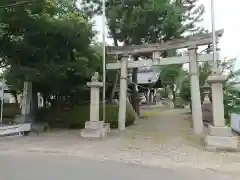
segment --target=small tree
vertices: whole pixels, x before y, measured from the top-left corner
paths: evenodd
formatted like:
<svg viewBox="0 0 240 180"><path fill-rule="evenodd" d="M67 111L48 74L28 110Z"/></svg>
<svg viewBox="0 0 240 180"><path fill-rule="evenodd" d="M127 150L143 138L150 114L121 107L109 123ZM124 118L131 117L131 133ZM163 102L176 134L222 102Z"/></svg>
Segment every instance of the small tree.
<svg viewBox="0 0 240 180"><path fill-rule="evenodd" d="M234 67L236 59L237 58L233 58L229 59L225 58L221 63L220 61L219 67L221 70L221 74L227 76L227 78L226 83L225 81L223 85L224 93L224 102L225 114L225 118L229 118L229 112L232 107L230 101L234 100L233 96L234 96L236 100L236 97L240 97L240 93L238 89L236 87L239 83L238 79L240 74L240 70L235 70L234 72ZM212 66L211 65L207 63L203 63L203 64L199 66L199 79L200 87L203 86L206 81L208 76L210 75L212 70ZM189 75L187 76L182 85L180 91L180 97L191 104L190 80L190 79ZM203 103L204 97L203 91L201 88L200 90L201 100ZM211 101L211 95L209 98L210 98Z"/></svg>
<svg viewBox="0 0 240 180"><path fill-rule="evenodd" d="M182 82L185 78L185 72L182 68L182 65L178 65L179 64L175 65L170 65L164 66L160 68L160 76L162 83L164 87L168 87L170 90L173 96L173 102L175 108L176 106L176 98L178 90L181 88Z"/></svg>

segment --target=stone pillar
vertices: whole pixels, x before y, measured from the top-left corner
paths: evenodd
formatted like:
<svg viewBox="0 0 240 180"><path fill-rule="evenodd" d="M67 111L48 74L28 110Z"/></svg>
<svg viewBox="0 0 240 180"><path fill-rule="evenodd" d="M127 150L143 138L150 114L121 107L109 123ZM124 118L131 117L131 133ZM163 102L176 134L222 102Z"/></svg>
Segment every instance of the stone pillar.
<svg viewBox="0 0 240 180"><path fill-rule="evenodd" d="M23 94L22 98L21 111L21 115L25 116L29 115L31 111L32 95L32 83L30 82L26 82L28 81L24 82Z"/></svg>
<svg viewBox="0 0 240 180"><path fill-rule="evenodd" d="M225 126L223 96L223 89L222 84L225 80L226 82L226 77L221 75L219 69L213 69L213 73L209 76L207 80L210 85L211 83L212 93L212 98L213 120L213 125L209 125L208 130L208 134L205 139L206 146L208 150L215 150L213 151L220 150L239 150L239 146L238 137L233 135L230 127Z"/></svg>
<svg viewBox="0 0 240 180"><path fill-rule="evenodd" d="M17 115L14 119L14 122L21 124L24 123L26 124L27 123L29 124L34 122L34 118L35 117L31 116L32 98L32 82L25 81L24 83L23 94L21 100L21 115Z"/></svg>
<svg viewBox="0 0 240 180"><path fill-rule="evenodd" d="M121 131L125 130L126 112L127 94L127 80L128 74L127 69L128 63L128 59L124 57L121 61L121 69L120 86L120 95L119 106L118 123L118 127L120 131Z"/></svg>
<svg viewBox="0 0 240 180"><path fill-rule="evenodd" d="M152 55L153 64L159 64L161 59L160 59L162 54L160 53L162 52L153 52Z"/></svg>
<svg viewBox="0 0 240 180"><path fill-rule="evenodd" d="M90 91L90 121L92 122L99 121L99 107L100 105L99 100L100 100L99 98L100 88L103 87L103 83L98 81L98 73L94 73L96 74L92 77L92 81L87 83L87 86L91 88Z"/></svg>
<svg viewBox="0 0 240 180"><path fill-rule="evenodd" d="M214 126L221 127L225 126L224 112L223 95L223 90L222 83L227 80L225 76L221 76L219 71L220 70L216 69L214 70L213 71L213 75L208 77L207 81L208 81L209 84L211 84L212 91L212 95L213 117L213 122Z"/></svg>
<svg viewBox="0 0 240 180"><path fill-rule="evenodd" d="M97 72L95 72L94 76L92 76L91 82L89 82L88 81L87 86L91 88L90 93L90 121L87 121L85 124L85 129L81 131L81 135L82 137L91 138L101 138L107 135L110 130L110 125L107 123L102 122L104 121L99 121L99 106L100 108L99 98L100 88L103 87L103 83L101 82L99 82L99 76Z"/></svg>
<svg viewBox="0 0 240 180"><path fill-rule="evenodd" d="M200 94L199 75L198 71L197 52L197 48L195 47L190 47L189 49L188 47L189 53L189 57L190 65L189 70L190 68L190 75L191 94L192 112L193 124L194 132L198 135L202 135L203 133L203 123L202 116L201 99Z"/></svg>
<svg viewBox="0 0 240 180"><path fill-rule="evenodd" d="M39 93L37 94L38 102L38 108L40 108L44 106L44 100L41 94Z"/></svg>

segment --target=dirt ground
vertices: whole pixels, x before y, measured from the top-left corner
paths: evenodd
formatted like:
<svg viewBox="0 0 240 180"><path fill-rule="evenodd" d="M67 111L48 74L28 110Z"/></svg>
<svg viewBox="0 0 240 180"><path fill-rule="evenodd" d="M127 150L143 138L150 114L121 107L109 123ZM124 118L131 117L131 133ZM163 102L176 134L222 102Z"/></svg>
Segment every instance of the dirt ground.
<svg viewBox="0 0 240 180"><path fill-rule="evenodd" d="M204 149L204 144L202 139L194 135L191 123L191 115L189 114L187 109L180 109L176 110L172 109L162 109L158 107L152 107L150 108L142 108L142 118L137 121L137 124L132 126L121 132L114 130L105 139L97 140L83 139L80 135L80 131L57 130L52 132L40 134L39 136L33 135L28 137L8 138L0 139L0 153L44 153L61 154L73 156L77 156L102 160L113 160L128 163L133 163L151 166L172 167L188 167L206 169L214 171L235 172L235 173L239 172L240 164L240 153L214 152L209 152ZM148 118L144 118L144 116L148 116Z"/></svg>

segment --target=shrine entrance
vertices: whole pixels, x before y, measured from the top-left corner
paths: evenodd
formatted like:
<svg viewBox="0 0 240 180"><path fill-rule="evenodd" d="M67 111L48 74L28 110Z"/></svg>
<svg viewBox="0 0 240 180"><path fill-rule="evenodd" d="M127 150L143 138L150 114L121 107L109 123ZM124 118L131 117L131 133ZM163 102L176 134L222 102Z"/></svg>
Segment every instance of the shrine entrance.
<svg viewBox="0 0 240 180"><path fill-rule="evenodd" d="M191 85L192 109L192 113L194 132L200 135L203 131L203 127L202 114L199 81L198 66L198 62L206 62L213 61L213 54L197 54L197 50L199 46L210 45L212 44L212 33L208 33L190 37L185 39L179 39L170 41L160 44L151 44L137 45L116 47L112 46L107 46L106 48L108 56L121 56L120 61L113 63L108 63L106 67L108 71L109 70L115 70L120 69L120 86L119 109L119 113L118 126L120 130L125 130L125 123L127 103L127 85L129 80L128 75L128 69L135 69L141 67L152 67L173 64L182 64L189 63L190 79ZM188 48L188 56L170 57L163 58L161 55L164 51L175 49L176 50L184 48ZM220 31L216 31L216 36L218 40L223 34L223 30L218 30ZM150 55L150 53L152 58L149 60L142 59L139 57L146 55ZM135 77L131 82L137 86L137 80Z"/></svg>

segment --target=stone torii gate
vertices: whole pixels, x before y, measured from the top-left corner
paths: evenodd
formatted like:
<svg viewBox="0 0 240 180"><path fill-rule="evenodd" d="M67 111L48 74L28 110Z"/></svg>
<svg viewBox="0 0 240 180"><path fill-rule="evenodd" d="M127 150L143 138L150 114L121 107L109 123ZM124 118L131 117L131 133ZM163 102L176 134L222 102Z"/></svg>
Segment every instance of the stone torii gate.
<svg viewBox="0 0 240 180"><path fill-rule="evenodd" d="M125 130L126 109L127 87L127 68L134 68L146 66L157 66L171 64L178 64L189 63L191 88L192 106L193 125L195 133L202 136L203 130L202 112L201 103L199 82L198 65L198 61L212 61L214 56L210 54L202 55L197 55L197 50L198 46L207 45L212 44L212 33L207 33L209 34L204 34L190 37L185 39L179 39L170 41L160 44L151 44L137 45L116 47L114 46L106 46L107 54L113 56L120 55L123 57L120 62L112 63L107 64L106 68L109 70L112 69L121 69L120 91L119 112L119 117L118 121L120 130ZM178 57L162 58L160 57L161 51L164 51L174 49L181 49L187 47L189 56ZM134 61L126 57L130 55L142 55L152 53L152 60ZM216 35L219 39L223 34L223 30L218 30L220 31L216 31Z"/></svg>

